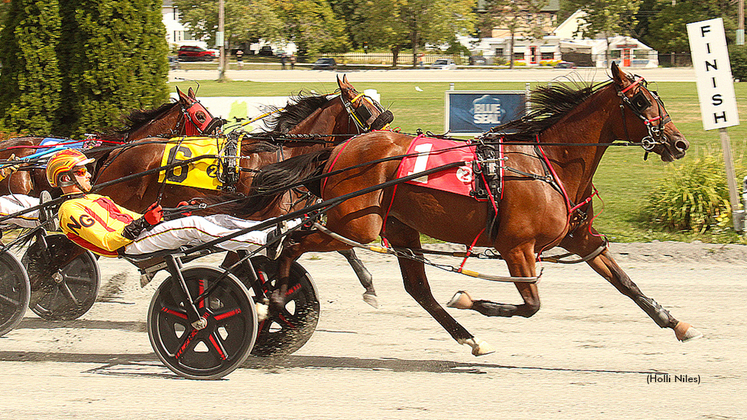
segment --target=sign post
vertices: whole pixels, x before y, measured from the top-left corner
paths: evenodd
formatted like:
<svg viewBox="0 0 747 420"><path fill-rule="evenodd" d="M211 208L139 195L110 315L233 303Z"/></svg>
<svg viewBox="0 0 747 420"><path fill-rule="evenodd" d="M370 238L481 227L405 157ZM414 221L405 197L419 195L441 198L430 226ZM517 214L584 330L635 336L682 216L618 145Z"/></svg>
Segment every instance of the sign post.
<svg viewBox="0 0 747 420"><path fill-rule="evenodd" d="M743 222L744 210L740 210L734 169L727 127L739 125L739 119L737 111L737 105L722 18L708 20L687 24L687 28L693 63L697 79L697 87L704 130L719 129L726 170L734 227L739 233L744 230Z"/></svg>

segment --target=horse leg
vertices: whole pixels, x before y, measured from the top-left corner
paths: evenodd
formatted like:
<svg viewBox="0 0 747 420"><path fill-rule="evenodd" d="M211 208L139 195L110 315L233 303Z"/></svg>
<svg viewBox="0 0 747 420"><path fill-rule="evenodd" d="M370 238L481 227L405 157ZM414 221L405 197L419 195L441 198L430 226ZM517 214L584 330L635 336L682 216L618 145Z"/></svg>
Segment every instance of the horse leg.
<svg viewBox="0 0 747 420"><path fill-rule="evenodd" d="M370 305L375 308L379 307L375 290L373 285L372 276L359 258L358 258L353 249L343 250L337 252L345 257L358 278L361 284L365 289L363 296L363 300Z"/></svg>
<svg viewBox="0 0 747 420"><path fill-rule="evenodd" d="M474 300L464 291L457 292L446 306L461 309L472 309L486 316L510 317L515 316L530 317L540 310L540 300L536 283L514 283L525 303L517 305L503 303L498 303L487 300ZM502 253L512 276L527 277L535 277L536 268L533 247L528 246L518 248Z"/></svg>
<svg viewBox="0 0 747 420"><path fill-rule="evenodd" d="M436 300L433 296L427 279L423 262L402 257L398 257L399 264L403 279L405 290L460 344L468 344L472 349L472 354L476 356L488 354L495 351L489 344L476 338L455 320ZM389 241L393 246L420 249L420 236L418 232L394 219L390 218L387 224L386 234ZM422 253L416 253L417 256L422 256Z"/></svg>
<svg viewBox="0 0 747 420"><path fill-rule="evenodd" d="M646 296L622 269L611 256L608 247L602 252L588 262L589 266L613 285L620 292L631 299L661 328L670 328L675 332L676 338L682 342L702 337L702 334L687 323L678 321L664 308L654 300ZM591 254L596 247L588 247L589 242L584 240L583 234L576 240L566 240L561 245L569 251L582 256ZM597 246L601 246L602 240L597 239Z"/></svg>

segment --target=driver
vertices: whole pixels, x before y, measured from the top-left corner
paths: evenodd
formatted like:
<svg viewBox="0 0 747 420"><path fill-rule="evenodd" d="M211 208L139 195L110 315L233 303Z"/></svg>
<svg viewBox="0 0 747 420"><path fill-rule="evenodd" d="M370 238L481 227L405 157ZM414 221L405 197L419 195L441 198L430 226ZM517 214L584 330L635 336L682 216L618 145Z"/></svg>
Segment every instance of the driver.
<svg viewBox="0 0 747 420"><path fill-rule="evenodd" d="M143 215L121 207L105 196L88 193L91 189L91 175L84 166L94 161L77 150L67 149L56 153L47 163L47 179L52 186L59 186L65 195L73 195L62 204L58 213L61 228L68 238L80 246L102 256L135 255L205 243L243 229L255 226L261 222L244 220L225 215L214 215L206 217L190 216L163 222L163 209L155 202ZM216 245L220 248L231 251L242 249L254 249L269 242L273 243L272 251L268 250L268 256L274 259L279 255L282 241L278 238L288 227L283 222L276 227L261 231L251 231Z"/></svg>

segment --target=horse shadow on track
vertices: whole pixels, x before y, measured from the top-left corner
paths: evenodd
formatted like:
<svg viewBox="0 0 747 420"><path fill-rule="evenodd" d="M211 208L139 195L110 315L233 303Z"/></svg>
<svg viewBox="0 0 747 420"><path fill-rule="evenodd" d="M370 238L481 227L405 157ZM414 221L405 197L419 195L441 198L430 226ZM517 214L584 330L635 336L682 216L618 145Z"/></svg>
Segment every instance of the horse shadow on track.
<svg viewBox="0 0 747 420"><path fill-rule="evenodd" d="M317 369L347 369L412 373L486 374L496 370L560 372L603 374L626 374L645 375L666 373L659 371L644 371L601 369L585 369L554 367L507 365L485 363L467 363L433 359L417 360L390 358L370 358L319 356L304 356L293 355L277 358L267 358L251 357L242 365L242 369L278 372L278 370L298 368ZM170 379L184 379L172 373L159 362L155 354L110 354L86 353L0 351L0 362L42 362L101 364L97 367L83 371L83 373L138 377L158 377Z"/></svg>

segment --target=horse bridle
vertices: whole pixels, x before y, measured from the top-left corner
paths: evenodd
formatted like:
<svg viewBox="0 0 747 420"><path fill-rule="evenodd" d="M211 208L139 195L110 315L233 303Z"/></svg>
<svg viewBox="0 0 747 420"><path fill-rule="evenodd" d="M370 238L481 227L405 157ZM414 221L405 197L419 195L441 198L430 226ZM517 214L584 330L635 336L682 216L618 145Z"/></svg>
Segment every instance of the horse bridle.
<svg viewBox="0 0 747 420"><path fill-rule="evenodd" d="M215 118L200 102L195 100L192 104L186 106L179 100L182 112L182 121L186 121L190 123L185 125L185 135L190 136L209 135L225 122L220 118ZM174 130L178 133L180 129L181 121Z"/></svg>
<svg viewBox="0 0 747 420"><path fill-rule="evenodd" d="M340 93L340 98L344 106L350 117L354 122L359 131L366 132L373 130L380 130L384 128L393 121L393 116L392 112L383 108L379 103L363 93L360 93L349 101L346 101L344 96ZM376 108L381 113L369 126L367 122L371 119L372 115L368 108L362 103L357 107L354 106L355 102L360 100L364 98Z"/></svg>
<svg viewBox="0 0 747 420"><path fill-rule="evenodd" d="M656 92L647 89L647 83L643 77L635 76L635 81L625 88L617 91L622 101L620 106L622 114L625 133L628 141L632 141L628 133L625 115L625 107L629 108L637 117L643 121L646 126L648 133L640 142L647 155L658 145L662 145L666 143L666 137L663 133L663 129L666 124L672 121L665 109L662 101L659 97ZM642 113L653 105L644 92L648 92L655 99L658 113L657 117L648 118ZM637 91L629 98L625 93L635 87L638 87ZM657 120L659 124L654 124Z"/></svg>

